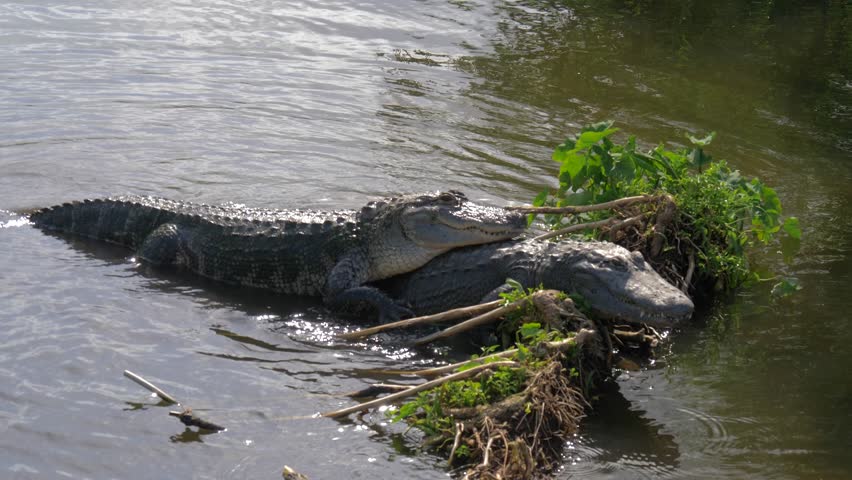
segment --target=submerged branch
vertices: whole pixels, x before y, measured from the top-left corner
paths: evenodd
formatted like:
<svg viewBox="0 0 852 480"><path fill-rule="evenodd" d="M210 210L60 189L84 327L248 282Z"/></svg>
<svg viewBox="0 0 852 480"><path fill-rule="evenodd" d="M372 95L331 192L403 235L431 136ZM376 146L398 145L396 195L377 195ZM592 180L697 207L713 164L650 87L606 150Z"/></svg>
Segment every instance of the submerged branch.
<svg viewBox="0 0 852 480"><path fill-rule="evenodd" d="M380 384L373 384L363 389L347 394L345 395L351 398L359 398L374 397L383 394L393 393L408 390L414 386L408 385L402 385L378 383Z"/></svg>
<svg viewBox="0 0 852 480"><path fill-rule="evenodd" d="M214 431L224 431L226 428L203 419L197 416L193 413L191 408L187 408L180 412L170 411L168 415L176 417L186 426L195 426L199 428Z"/></svg>

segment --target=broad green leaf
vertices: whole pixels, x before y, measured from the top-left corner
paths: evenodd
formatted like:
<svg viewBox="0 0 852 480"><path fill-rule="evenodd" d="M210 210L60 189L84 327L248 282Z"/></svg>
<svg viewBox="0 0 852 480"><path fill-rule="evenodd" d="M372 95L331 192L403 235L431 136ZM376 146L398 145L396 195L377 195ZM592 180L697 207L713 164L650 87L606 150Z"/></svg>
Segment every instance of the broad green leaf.
<svg viewBox="0 0 852 480"><path fill-rule="evenodd" d="M593 193L589 191L583 190L584 191L577 192L570 194L565 197L565 205L586 205L590 203L594 198Z"/></svg>
<svg viewBox="0 0 852 480"><path fill-rule="evenodd" d="M784 279L780 282L774 285L771 291L771 296L778 298L782 298L791 295L797 291L802 289L799 283L798 279L792 277Z"/></svg>
<svg viewBox="0 0 852 480"><path fill-rule="evenodd" d="M608 151L603 151L600 156L600 161L604 174L607 175L612 171L613 165L613 159L611 155L610 155Z"/></svg>
<svg viewBox="0 0 852 480"><path fill-rule="evenodd" d="M519 282L513 279L509 278L507 278L505 282L512 290L518 292L523 293L524 291L523 285Z"/></svg>
<svg viewBox="0 0 852 480"><path fill-rule="evenodd" d="M552 155L552 158L554 161L561 162L565 161L568 157L574 153L576 143L574 139L568 137L563 143L558 145L555 149Z"/></svg>
<svg viewBox="0 0 852 480"><path fill-rule="evenodd" d="M563 174L568 174L570 179L571 179L586 166L586 157L572 154L561 164L559 173L561 181Z"/></svg>
<svg viewBox="0 0 852 480"><path fill-rule="evenodd" d="M539 207L545 205L546 202L549 195L549 189L544 189L535 197L532 203L533 207ZM534 221L536 217L536 214L531 213L527 215L527 226L529 227Z"/></svg>
<svg viewBox="0 0 852 480"><path fill-rule="evenodd" d="M571 184L572 190L576 191L581 189L584 185L588 179L587 173L588 169L583 167L577 174L573 176Z"/></svg>
<svg viewBox="0 0 852 480"><path fill-rule="evenodd" d="M612 128L601 131L591 131L583 132L579 137L576 143L576 149L582 149L587 148L597 143L604 138L618 131L618 128Z"/></svg>
<svg viewBox="0 0 852 480"><path fill-rule="evenodd" d="M785 221L783 225L784 230L789 236L795 239L800 240L802 234L797 217L788 217Z"/></svg>
<svg viewBox="0 0 852 480"><path fill-rule="evenodd" d="M610 174L617 180L626 181L630 181L635 178L636 170L636 166L633 160L633 154L628 155L623 155L615 164Z"/></svg>
<svg viewBox="0 0 852 480"><path fill-rule="evenodd" d="M694 145L698 147L704 147L710 144L714 138L717 132L712 132L705 137L700 139L691 135L686 135L687 139Z"/></svg>
<svg viewBox="0 0 852 480"><path fill-rule="evenodd" d="M523 324L518 331L521 337L521 338L528 339L532 338L536 336L542 332L541 325L540 323L531 322Z"/></svg>
<svg viewBox="0 0 852 480"><path fill-rule="evenodd" d="M416 412L419 407L419 403L415 401L411 401L402 405L392 419L392 422L397 422L406 418L410 416Z"/></svg>
<svg viewBox="0 0 852 480"><path fill-rule="evenodd" d="M709 164L712 160L711 156L705 154L702 148L694 148L688 156L690 161L690 165L695 168L701 171L705 165Z"/></svg>
<svg viewBox="0 0 852 480"><path fill-rule="evenodd" d="M610 129L614 122L611 120L607 120L592 124L582 127L581 132L586 132L590 131L597 132L601 132Z"/></svg>
<svg viewBox="0 0 852 480"><path fill-rule="evenodd" d="M634 161L639 168L644 171L648 173L654 173L658 172L654 159L647 155L643 154L636 154L634 157Z"/></svg>
<svg viewBox="0 0 852 480"><path fill-rule="evenodd" d="M761 196L763 204L763 208L768 212L778 214L781 210L781 203L779 198L775 190L769 187L763 186L761 190Z"/></svg>

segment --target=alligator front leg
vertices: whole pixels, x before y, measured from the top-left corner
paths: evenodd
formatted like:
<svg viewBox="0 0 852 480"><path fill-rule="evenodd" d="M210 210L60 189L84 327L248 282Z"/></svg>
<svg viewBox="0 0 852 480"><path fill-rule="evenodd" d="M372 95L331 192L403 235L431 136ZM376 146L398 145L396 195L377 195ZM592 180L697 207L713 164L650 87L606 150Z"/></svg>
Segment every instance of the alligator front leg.
<svg viewBox="0 0 852 480"><path fill-rule="evenodd" d="M183 233L177 225L169 223L162 225L153 231L144 239L137 252L137 256L141 259L151 264L164 266L175 265L179 263L179 254L182 249L182 237Z"/></svg>
<svg viewBox="0 0 852 480"><path fill-rule="evenodd" d="M334 267L328 277L324 291L324 302L333 310L339 312L345 312L359 309L368 304L378 312L380 322L384 323L398 320L403 317L412 316L411 310L397 303L389 296L377 288L363 285L369 280L369 268L367 256L359 253L346 256Z"/></svg>

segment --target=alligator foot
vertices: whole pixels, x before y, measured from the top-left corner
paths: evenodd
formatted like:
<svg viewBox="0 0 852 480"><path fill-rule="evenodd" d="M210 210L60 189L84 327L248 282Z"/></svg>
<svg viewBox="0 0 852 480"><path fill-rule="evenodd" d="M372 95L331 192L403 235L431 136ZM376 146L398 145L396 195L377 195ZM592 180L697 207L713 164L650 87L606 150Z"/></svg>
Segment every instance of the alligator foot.
<svg viewBox="0 0 852 480"><path fill-rule="evenodd" d="M362 286L345 290L332 297L326 297L326 304L336 312L346 313L361 312L365 310L365 306L378 313L379 323L389 323L414 316L413 311L406 306L395 301L377 288Z"/></svg>

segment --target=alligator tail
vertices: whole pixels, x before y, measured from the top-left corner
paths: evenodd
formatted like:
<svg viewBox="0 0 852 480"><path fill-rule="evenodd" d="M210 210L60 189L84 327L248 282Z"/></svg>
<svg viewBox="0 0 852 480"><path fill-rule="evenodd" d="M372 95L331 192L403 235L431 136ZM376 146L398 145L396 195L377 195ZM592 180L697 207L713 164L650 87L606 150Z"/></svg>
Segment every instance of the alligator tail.
<svg viewBox="0 0 852 480"><path fill-rule="evenodd" d="M72 202L36 210L29 215L30 220L38 227L46 229L100 240L133 248L137 248L148 234L174 217L176 213L140 203L131 197L99 199Z"/></svg>

